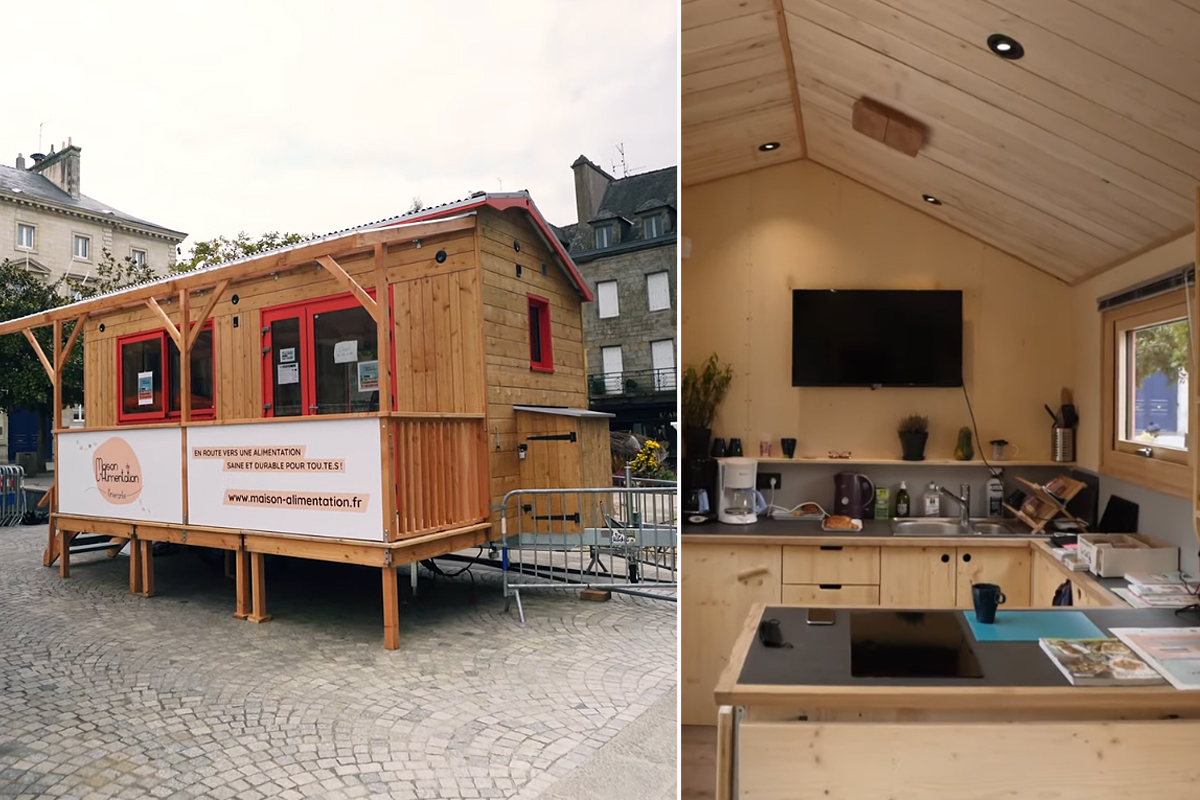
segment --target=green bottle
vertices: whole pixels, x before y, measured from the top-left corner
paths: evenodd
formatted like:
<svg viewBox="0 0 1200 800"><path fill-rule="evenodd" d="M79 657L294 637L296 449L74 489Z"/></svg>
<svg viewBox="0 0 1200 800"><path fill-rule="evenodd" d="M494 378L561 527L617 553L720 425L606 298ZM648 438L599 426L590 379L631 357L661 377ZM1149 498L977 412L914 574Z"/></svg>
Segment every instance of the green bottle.
<svg viewBox="0 0 1200 800"><path fill-rule="evenodd" d="M896 496L896 512L895 516L902 518L910 516L910 499L906 487L906 483L902 481Z"/></svg>

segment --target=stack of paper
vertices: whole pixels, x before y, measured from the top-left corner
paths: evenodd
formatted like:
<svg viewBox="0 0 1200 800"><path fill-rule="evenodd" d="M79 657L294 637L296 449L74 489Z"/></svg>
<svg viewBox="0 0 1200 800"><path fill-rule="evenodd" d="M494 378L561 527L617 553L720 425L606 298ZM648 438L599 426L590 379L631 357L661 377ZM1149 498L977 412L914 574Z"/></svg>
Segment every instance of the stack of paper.
<svg viewBox="0 0 1200 800"><path fill-rule="evenodd" d="M1135 607L1168 608L1180 608L1197 602L1195 584L1187 584L1187 576L1177 572L1146 574L1126 574L1125 578L1129 583L1128 591L1117 592ZM1130 596L1137 599L1136 604Z"/></svg>
<svg viewBox="0 0 1200 800"><path fill-rule="evenodd" d="M1200 628L1188 628L1162 628L1152 629L1120 628L1112 629L1111 633L1121 640L1179 690L1200 690Z"/></svg>

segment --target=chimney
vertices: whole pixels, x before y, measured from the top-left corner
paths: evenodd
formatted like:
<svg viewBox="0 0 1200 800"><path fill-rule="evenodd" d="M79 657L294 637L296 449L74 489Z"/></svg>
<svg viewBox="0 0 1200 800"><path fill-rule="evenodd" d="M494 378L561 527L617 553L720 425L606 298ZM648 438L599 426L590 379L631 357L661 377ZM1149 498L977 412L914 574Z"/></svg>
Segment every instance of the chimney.
<svg viewBox="0 0 1200 800"><path fill-rule="evenodd" d="M574 174L577 215L577 223L586 224L597 211L608 186L614 179L581 154L572 165Z"/></svg>
<svg viewBox="0 0 1200 800"><path fill-rule="evenodd" d="M25 170L25 160L22 154L19 153L16 159L15 165L18 170Z"/></svg>
<svg viewBox="0 0 1200 800"><path fill-rule="evenodd" d="M80 197L80 148L69 142L56 153L51 145L50 155L32 154L34 164L29 170L45 177L77 201Z"/></svg>

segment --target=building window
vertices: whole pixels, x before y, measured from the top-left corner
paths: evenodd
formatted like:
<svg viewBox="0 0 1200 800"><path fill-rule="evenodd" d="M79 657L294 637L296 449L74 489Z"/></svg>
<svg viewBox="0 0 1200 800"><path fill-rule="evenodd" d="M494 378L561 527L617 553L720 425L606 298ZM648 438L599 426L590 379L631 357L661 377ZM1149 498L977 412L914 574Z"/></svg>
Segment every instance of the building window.
<svg viewBox="0 0 1200 800"><path fill-rule="evenodd" d="M136 249L131 249L131 260L134 267L143 267L146 265L147 255L146 250Z"/></svg>
<svg viewBox="0 0 1200 800"><path fill-rule="evenodd" d="M35 226L18 222L17 229L17 249L32 250L35 248Z"/></svg>
<svg viewBox="0 0 1200 800"><path fill-rule="evenodd" d="M656 391L674 391L676 387L676 377L674 343L674 339L651 341L651 349L654 387Z"/></svg>
<svg viewBox="0 0 1200 800"><path fill-rule="evenodd" d="M649 311L670 310L671 304L669 272L664 271L646 275Z"/></svg>
<svg viewBox="0 0 1200 800"><path fill-rule="evenodd" d="M90 237L85 235L75 234L73 240L73 255L75 259L84 260L90 259Z"/></svg>
<svg viewBox="0 0 1200 800"><path fill-rule="evenodd" d="M604 281L597 284L598 317L603 319L619 317L619 305L618 286L616 281Z"/></svg>
<svg viewBox="0 0 1200 800"><path fill-rule="evenodd" d="M663 233L663 220L660 214L646 216L643 220L643 239L652 239L660 237Z"/></svg>
<svg viewBox="0 0 1200 800"><path fill-rule="evenodd" d="M530 365L532 370L546 372L553 372L550 309L548 300L534 295L528 295L529 338L530 346Z"/></svg>
<svg viewBox="0 0 1200 800"><path fill-rule="evenodd" d="M1190 498L1193 476L1188 466L1190 413L1188 309L1182 291L1175 291L1111 309L1103 313L1102 418L1101 471L1132 483Z"/></svg>
<svg viewBox="0 0 1200 800"><path fill-rule="evenodd" d="M621 394L623 390L623 355L621 346L601 347L601 353L604 376L605 393L611 395Z"/></svg>
<svg viewBox="0 0 1200 800"><path fill-rule="evenodd" d="M118 362L119 398L118 421L122 423L167 419L178 419L181 415L181 354L175 342L164 329L118 338ZM212 418L215 414L214 350L212 320L205 324L191 352L191 402L193 418ZM164 403L164 386L167 393Z"/></svg>
<svg viewBox="0 0 1200 800"><path fill-rule="evenodd" d="M261 315L263 354L263 416L275 417L373 412L379 411L379 353L376 322L353 294L348 293L264 309ZM368 294L375 297L373 288Z"/></svg>
<svg viewBox="0 0 1200 800"><path fill-rule="evenodd" d="M612 246L614 235L613 226L608 224L595 227L595 243L596 249L602 249Z"/></svg>

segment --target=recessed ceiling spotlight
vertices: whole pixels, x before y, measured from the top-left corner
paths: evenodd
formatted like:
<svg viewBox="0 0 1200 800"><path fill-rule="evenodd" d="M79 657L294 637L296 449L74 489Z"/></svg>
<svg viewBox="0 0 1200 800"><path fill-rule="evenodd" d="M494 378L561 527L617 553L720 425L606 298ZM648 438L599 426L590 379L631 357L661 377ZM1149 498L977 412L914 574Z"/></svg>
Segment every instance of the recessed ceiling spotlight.
<svg viewBox="0 0 1200 800"><path fill-rule="evenodd" d="M926 202L933 205L942 205L942 201L935 197L931 195L927 194L923 194L922 199Z"/></svg>
<svg viewBox="0 0 1200 800"><path fill-rule="evenodd" d="M780 148L780 142L768 142L759 146L758 148L760 151L767 152L775 150Z"/></svg>
<svg viewBox="0 0 1200 800"><path fill-rule="evenodd" d="M987 45L991 51L1003 58L1011 60L1020 59L1024 54L1024 50L1021 44L1007 35L997 33L989 36L987 40Z"/></svg>

